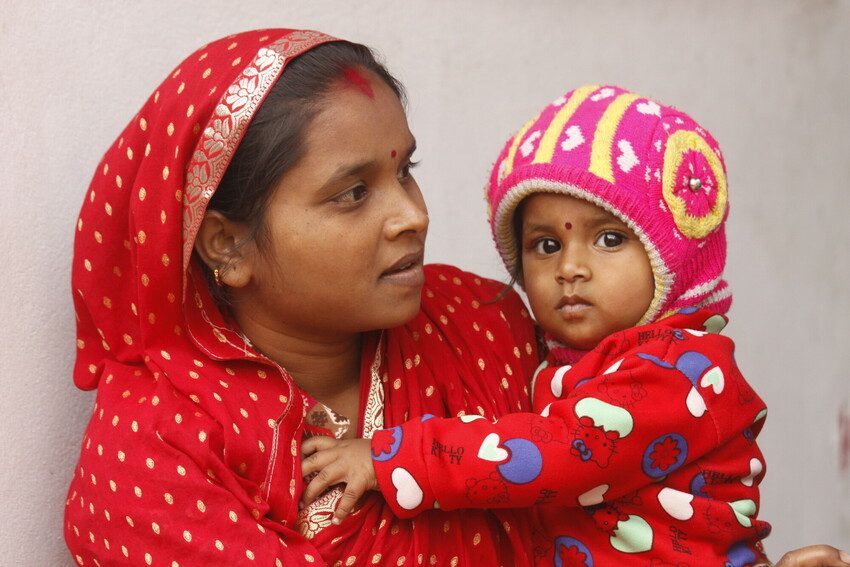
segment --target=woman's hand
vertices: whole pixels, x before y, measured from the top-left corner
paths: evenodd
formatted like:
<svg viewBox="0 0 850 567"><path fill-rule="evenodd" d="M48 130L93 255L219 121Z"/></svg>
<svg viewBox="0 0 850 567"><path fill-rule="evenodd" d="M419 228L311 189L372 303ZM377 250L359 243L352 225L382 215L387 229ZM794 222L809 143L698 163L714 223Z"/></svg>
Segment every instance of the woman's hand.
<svg viewBox="0 0 850 567"><path fill-rule="evenodd" d="M850 566L850 554L827 545L815 545L802 548L786 553L773 567L845 567Z"/></svg>
<svg viewBox="0 0 850 567"><path fill-rule="evenodd" d="M301 505L307 506L317 499L323 492L333 485L342 483L346 485L341 499L334 513L333 523L338 524L351 513L356 503L366 491L377 489L377 480L371 456L371 442L367 439L353 439L339 440L328 437L318 436L307 439L302 445L302 475L306 477L314 473L318 473L309 483L302 496Z"/></svg>

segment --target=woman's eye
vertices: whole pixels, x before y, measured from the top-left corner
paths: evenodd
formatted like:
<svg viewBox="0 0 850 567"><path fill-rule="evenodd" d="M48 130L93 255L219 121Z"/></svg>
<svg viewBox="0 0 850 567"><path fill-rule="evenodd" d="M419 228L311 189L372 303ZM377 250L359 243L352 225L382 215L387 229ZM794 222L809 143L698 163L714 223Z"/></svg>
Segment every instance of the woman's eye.
<svg viewBox="0 0 850 567"><path fill-rule="evenodd" d="M545 238L538 240L534 245L534 251L540 254L547 255L555 253L560 250L560 244L556 240L549 238Z"/></svg>
<svg viewBox="0 0 850 567"><path fill-rule="evenodd" d="M625 240L625 236L619 233L610 231L606 231L599 235L595 244L600 247L605 248L615 248L623 244Z"/></svg>
<svg viewBox="0 0 850 567"><path fill-rule="evenodd" d="M341 203L353 203L358 202L365 198L368 193L368 191L366 187L362 185L358 185L339 195L333 199L334 202Z"/></svg>
<svg viewBox="0 0 850 567"><path fill-rule="evenodd" d="M409 162L404 166L403 166L399 173L399 179L404 180L409 179L411 176L412 169L419 165L419 162Z"/></svg>

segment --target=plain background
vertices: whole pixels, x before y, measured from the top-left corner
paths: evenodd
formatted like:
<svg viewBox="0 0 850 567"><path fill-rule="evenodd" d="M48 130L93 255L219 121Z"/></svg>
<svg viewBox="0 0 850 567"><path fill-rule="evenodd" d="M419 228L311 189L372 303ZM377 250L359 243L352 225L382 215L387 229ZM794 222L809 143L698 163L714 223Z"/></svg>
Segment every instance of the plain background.
<svg viewBox="0 0 850 567"><path fill-rule="evenodd" d="M840 458L850 452L850 432L839 433L839 413L850 413L850 334L848 193L850 112L850 3L837 1L692 1L432 2L220 1L186 4L173 1L44 3L0 1L0 255L2 390L0 397L0 565L71 565L62 540L62 517L67 488L94 396L75 390L70 379L75 340L69 277L74 221L98 158L167 72L195 48L222 35L257 27L309 27L368 44L379 51L410 92L410 118L423 162L416 172L429 204L432 217L428 261L451 263L493 277L505 277L488 235L481 189L502 142L540 108L570 88L585 83L616 83L686 110L713 132L723 147L730 173L729 261L727 275L736 294L729 333L738 341L737 359L771 409L760 443L768 461L761 516L775 525L766 547L775 555L800 545L824 541L850 549L850 471Z"/></svg>

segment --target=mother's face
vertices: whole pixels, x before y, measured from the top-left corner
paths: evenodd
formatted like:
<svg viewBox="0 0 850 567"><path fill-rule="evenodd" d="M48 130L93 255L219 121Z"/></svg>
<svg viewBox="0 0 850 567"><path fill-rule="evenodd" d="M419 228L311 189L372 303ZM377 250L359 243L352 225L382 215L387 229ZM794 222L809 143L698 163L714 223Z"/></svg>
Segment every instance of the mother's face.
<svg viewBox="0 0 850 567"><path fill-rule="evenodd" d="M268 205L265 220L269 237L244 256L251 277L234 299L235 308L243 297L257 308L250 316L264 318L273 329L283 325L308 334L349 333L395 326L412 319L418 311L423 280L423 250L428 224L427 211L420 189L410 173L410 159L416 144L397 96L378 78L367 74L370 87L343 82L329 94L324 108L309 126L305 139L307 147L304 157L282 177Z"/></svg>

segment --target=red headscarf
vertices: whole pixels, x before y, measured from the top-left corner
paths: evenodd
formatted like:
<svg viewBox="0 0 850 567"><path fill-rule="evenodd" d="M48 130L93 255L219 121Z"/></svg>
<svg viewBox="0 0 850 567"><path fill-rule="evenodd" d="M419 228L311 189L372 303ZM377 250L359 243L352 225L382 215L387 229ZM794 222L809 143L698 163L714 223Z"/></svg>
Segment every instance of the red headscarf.
<svg viewBox="0 0 850 567"><path fill-rule="evenodd" d="M305 398L284 369L252 349L219 310L192 255L194 240L207 206L254 114L291 59L333 38L315 31L256 30L218 40L193 53L168 75L106 153L86 195L77 226L72 282L78 325L75 382L82 389L98 389L97 401L67 500L65 537L79 564L205 565L212 564L319 564L323 562L415 564L420 554L441 564L462 563L466 554L510 563L515 553L524 564L522 532L528 527L509 513L465 513L462 527L457 514L433 512L413 521L396 520L377 494L367 498L356 515L340 527L330 526L308 540L296 528L301 490L299 446L304 430ZM421 313L406 326L384 332L381 341L365 341L379 352L383 426L392 426L418 414L453 415L465 411L493 416L528 408L524 383L537 361L530 320L516 296L495 304L482 303L498 291L498 285L449 267L429 268Z"/></svg>

